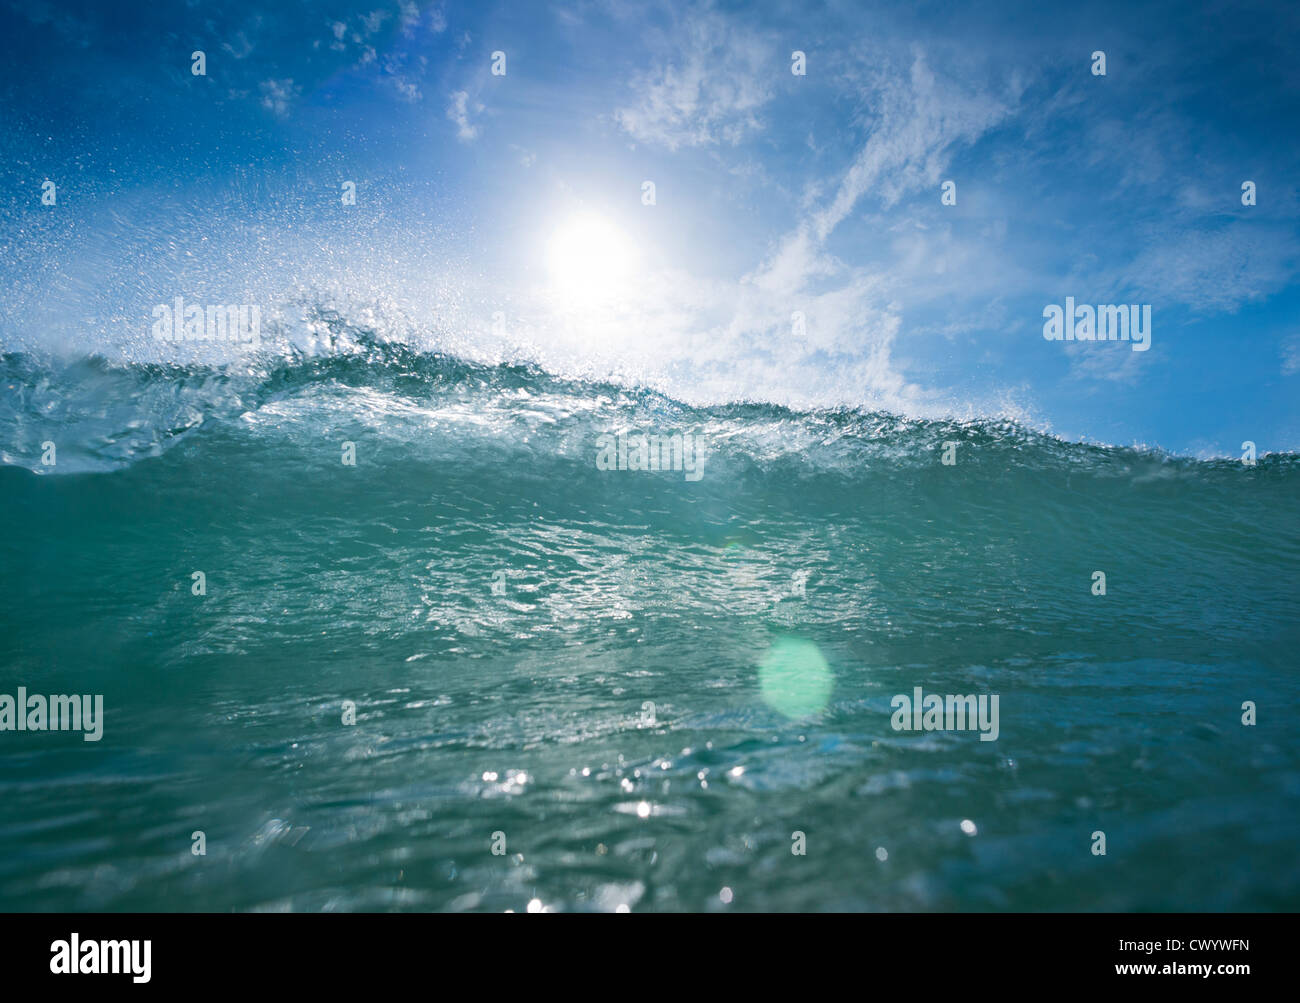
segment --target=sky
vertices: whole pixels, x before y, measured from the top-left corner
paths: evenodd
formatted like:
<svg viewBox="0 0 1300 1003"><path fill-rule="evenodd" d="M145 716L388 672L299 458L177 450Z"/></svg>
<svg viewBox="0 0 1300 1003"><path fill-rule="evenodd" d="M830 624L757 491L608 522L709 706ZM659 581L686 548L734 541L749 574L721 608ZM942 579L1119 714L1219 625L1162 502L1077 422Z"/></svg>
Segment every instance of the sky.
<svg viewBox="0 0 1300 1003"><path fill-rule="evenodd" d="M5 2L0 50L0 348L147 356L151 305L180 296L214 303L259 303L292 337L311 336L331 310L393 336L487 360L527 358L557 373L648 385L695 404L747 398L801 408L853 406L920 416L1006 416L1071 439L1151 446L1193 456L1239 456L1247 439L1262 453L1300 450L1300 130L1300 7L1289 4L978 3L394 2L59 3ZM1074 303L1150 306L1151 344L1045 340L1044 308ZM56 183L56 205L41 204L43 182ZM356 205L341 201L346 181L355 183Z"/></svg>

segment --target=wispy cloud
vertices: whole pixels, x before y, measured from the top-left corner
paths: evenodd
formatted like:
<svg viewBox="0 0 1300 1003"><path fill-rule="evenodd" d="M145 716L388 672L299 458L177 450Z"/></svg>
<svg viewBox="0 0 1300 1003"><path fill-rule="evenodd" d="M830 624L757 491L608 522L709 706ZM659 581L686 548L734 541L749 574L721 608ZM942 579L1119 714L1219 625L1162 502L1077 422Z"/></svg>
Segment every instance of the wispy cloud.
<svg viewBox="0 0 1300 1003"><path fill-rule="evenodd" d="M796 292L811 278L833 274L838 266L824 254L825 242L865 196L872 193L882 207L891 207L907 194L926 187L936 188L955 146L973 141L1008 115L1008 107L991 96L972 93L953 82L939 79L928 67L924 55L918 52L913 58L909 74L901 77L882 74L878 81L875 99L875 118L868 137L834 186L834 194L827 203L814 210L780 241L779 250L751 277L755 285L789 293Z"/></svg>
<svg viewBox="0 0 1300 1003"><path fill-rule="evenodd" d="M1293 375L1300 372L1300 333L1284 339L1281 346L1282 362L1281 371L1283 375Z"/></svg>
<svg viewBox="0 0 1300 1003"><path fill-rule="evenodd" d="M718 144L734 145L762 128L757 112L773 97L773 79L780 68L777 58L779 51L770 39L715 12L709 11L689 15L673 32L673 39L680 39L679 47L656 67L634 79L632 89L638 100L616 110L614 117L619 126L638 141L660 145L670 150Z"/></svg>

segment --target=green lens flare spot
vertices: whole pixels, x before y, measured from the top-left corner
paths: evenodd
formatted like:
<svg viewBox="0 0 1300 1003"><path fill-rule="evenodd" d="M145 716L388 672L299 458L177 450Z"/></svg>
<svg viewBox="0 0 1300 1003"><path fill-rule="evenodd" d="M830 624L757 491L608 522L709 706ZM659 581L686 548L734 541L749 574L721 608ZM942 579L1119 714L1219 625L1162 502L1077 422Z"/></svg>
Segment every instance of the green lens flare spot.
<svg viewBox="0 0 1300 1003"><path fill-rule="evenodd" d="M802 718L821 712L827 706L833 686L833 675L828 664L813 642L797 638L781 638L772 644L759 665L759 680L762 698L771 707L789 718Z"/></svg>

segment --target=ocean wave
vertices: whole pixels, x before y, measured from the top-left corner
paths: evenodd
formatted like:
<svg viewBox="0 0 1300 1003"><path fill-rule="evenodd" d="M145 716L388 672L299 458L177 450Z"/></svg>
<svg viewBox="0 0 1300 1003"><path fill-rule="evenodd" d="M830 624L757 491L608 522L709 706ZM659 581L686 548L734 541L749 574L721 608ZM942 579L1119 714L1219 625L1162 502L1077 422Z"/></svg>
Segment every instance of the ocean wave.
<svg viewBox="0 0 1300 1003"><path fill-rule="evenodd" d="M958 443L964 462L1142 477L1174 477L1195 470L1239 471L1239 459L1182 457L1157 448L1070 442L1004 417L925 418L847 407L801 410L763 402L741 401L704 407L687 404L644 386L566 378L527 362L484 362L382 339L348 325L338 325L339 336L304 344L290 342L268 347L232 362L138 363L91 356L70 360L28 353L0 354L0 462L45 475L107 471L160 455L180 441L214 427L241 423L268 431L282 424L274 418L314 410L322 421L342 422L345 412L376 436L421 438L450 431L479 446L486 439L523 450L570 456L594 449L594 438L604 433L689 432L707 437L712 455L761 465L794 464L802 472L853 475L887 464L931 465L949 442ZM1261 454L1255 472L1295 472L1298 453ZM42 462L43 443L56 443L58 463Z"/></svg>

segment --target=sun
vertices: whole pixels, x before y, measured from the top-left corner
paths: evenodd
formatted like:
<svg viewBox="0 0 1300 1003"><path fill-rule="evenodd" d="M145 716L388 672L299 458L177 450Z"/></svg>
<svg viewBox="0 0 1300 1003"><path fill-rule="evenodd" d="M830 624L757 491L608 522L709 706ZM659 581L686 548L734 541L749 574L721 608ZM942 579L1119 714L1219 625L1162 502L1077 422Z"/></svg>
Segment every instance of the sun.
<svg viewBox="0 0 1300 1003"><path fill-rule="evenodd" d="M570 218L556 228L546 248L546 267L553 290L562 301L570 305L592 305L611 302L628 292L636 276L640 258L637 246L617 226L597 214L585 213Z"/></svg>

